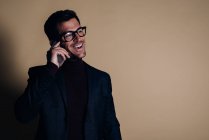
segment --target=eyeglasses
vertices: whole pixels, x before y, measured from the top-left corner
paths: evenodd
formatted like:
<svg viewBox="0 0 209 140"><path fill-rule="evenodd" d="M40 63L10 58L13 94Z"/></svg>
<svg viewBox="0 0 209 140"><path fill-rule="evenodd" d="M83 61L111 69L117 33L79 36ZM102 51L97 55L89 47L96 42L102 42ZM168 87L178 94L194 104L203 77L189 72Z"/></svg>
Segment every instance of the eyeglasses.
<svg viewBox="0 0 209 140"><path fill-rule="evenodd" d="M65 42L69 42L75 39L76 35L76 34L80 37L82 37L86 35L86 26L82 27L80 27L75 31L69 31L65 32L60 35L62 39L64 39Z"/></svg>

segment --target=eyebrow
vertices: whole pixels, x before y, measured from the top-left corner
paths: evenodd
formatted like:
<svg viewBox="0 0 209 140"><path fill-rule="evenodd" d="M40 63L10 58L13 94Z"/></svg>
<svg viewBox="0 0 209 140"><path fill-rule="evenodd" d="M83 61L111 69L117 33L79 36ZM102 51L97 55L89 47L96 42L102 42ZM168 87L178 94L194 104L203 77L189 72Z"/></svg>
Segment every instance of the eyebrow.
<svg viewBox="0 0 209 140"><path fill-rule="evenodd" d="M81 25L80 27L79 27L74 31L71 30L67 31L64 32L60 34L61 36L66 34L67 33L71 32L72 33L76 32L78 29L82 27Z"/></svg>

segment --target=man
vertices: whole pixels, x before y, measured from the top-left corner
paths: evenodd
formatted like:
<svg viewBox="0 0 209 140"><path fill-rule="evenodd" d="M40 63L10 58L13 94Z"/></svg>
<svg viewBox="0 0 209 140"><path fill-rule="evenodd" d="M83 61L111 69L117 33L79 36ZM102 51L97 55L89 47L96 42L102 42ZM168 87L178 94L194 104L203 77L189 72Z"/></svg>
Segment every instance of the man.
<svg viewBox="0 0 209 140"><path fill-rule="evenodd" d="M46 34L49 40L51 47L47 54L47 65L34 67L29 69L29 75L28 84L22 96L19 97L15 105L15 114L17 119L21 122L26 123L32 120L39 115L39 123L36 140L121 140L120 130L118 121L116 117L112 95L111 83L110 76L104 72L96 69L85 63L82 59L86 56L85 45L86 26L81 26L80 21L75 12L71 10L65 10L63 11L57 11L50 16L45 23L44 28Z"/></svg>

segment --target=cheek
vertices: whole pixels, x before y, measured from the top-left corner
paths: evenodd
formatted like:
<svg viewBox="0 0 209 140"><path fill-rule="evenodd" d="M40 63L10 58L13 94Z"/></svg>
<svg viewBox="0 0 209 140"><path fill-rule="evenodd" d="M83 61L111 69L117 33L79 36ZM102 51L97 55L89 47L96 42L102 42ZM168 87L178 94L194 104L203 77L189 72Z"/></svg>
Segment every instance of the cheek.
<svg viewBox="0 0 209 140"><path fill-rule="evenodd" d="M83 42L85 45L85 38L84 37L80 37L82 38L78 38L80 39L75 42L69 42L65 43L65 47L67 50L71 50L71 51L75 49L73 48L75 44L79 42Z"/></svg>
<svg viewBox="0 0 209 140"><path fill-rule="evenodd" d="M65 49L70 50L68 49L73 49L73 43L66 43L65 45Z"/></svg>

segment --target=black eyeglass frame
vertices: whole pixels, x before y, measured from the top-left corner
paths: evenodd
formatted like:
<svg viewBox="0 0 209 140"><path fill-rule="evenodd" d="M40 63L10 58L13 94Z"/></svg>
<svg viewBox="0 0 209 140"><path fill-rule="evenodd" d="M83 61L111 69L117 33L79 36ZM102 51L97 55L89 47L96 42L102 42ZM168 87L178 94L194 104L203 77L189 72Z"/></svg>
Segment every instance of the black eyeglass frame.
<svg viewBox="0 0 209 140"><path fill-rule="evenodd" d="M86 35L86 28L88 27L84 26L81 26L83 27L79 27L76 31L68 31L64 32L61 34L60 35L60 39L62 39L63 38L65 42L69 42L75 39L76 35L76 34L80 37L82 37ZM66 40L65 34L66 35L68 33L71 33L72 35L72 39L70 40ZM80 30L81 28L84 33L84 35L80 35L78 31Z"/></svg>

